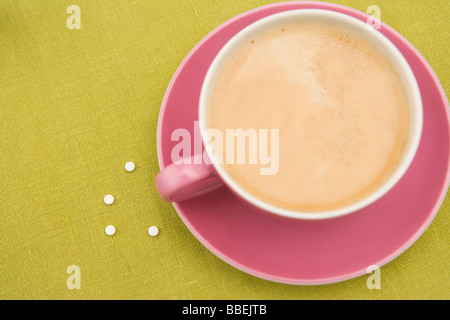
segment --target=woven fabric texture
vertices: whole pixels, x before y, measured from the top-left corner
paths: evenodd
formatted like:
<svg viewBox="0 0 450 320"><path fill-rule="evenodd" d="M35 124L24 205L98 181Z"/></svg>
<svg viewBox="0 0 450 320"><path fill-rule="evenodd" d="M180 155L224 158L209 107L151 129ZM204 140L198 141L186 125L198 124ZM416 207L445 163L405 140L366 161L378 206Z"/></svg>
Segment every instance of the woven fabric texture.
<svg viewBox="0 0 450 320"><path fill-rule="evenodd" d="M320 286L297 286L274 283L251 276L225 263L203 247L182 223L172 205L161 200L156 193L153 181L159 170L156 151L156 129L162 98L172 76L184 57L205 35L225 21L250 9L274 2L265 0L102 0L39 0L1 1L0 6L0 299L381 299L450 299L450 263L449 254L450 232L450 197L446 198L435 220L419 240L401 256L381 268L382 289L370 290L366 287L367 276L335 284ZM335 2L365 12L372 3L380 7L382 20L405 36L423 55L434 69L448 96L450 76L448 44L450 40L447 23L450 19L450 2L442 0L376 0L343 0ZM67 8L75 3L80 9L81 29L69 29ZM69 290L66 284L70 274L66 271L71 264L79 267L81 289ZM117 200L111 207L102 203L105 194L113 194ZM158 226L161 233L156 237L149 237L146 229L152 225ZM116 227L117 233L112 237L106 236L104 230L109 223ZM124 164L128 161L134 161L137 169L132 173L125 172Z"/></svg>

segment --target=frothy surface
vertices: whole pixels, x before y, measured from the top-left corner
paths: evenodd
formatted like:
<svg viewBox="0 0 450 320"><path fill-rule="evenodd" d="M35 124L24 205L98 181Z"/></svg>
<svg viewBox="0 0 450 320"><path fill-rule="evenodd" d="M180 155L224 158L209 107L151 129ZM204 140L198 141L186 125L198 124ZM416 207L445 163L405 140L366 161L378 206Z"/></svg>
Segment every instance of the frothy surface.
<svg viewBox="0 0 450 320"><path fill-rule="evenodd" d="M274 175L260 175L260 165L224 164L224 168L239 185L250 193L269 204L288 209L310 212L336 209L352 204L365 197L381 186L392 173L401 158L408 138L409 118L407 95L399 77L391 63L371 44L346 30L322 23L295 23L262 33L237 51L222 70L212 93L208 118L208 127L220 129L225 137L225 129L279 129L280 140L278 173Z"/></svg>

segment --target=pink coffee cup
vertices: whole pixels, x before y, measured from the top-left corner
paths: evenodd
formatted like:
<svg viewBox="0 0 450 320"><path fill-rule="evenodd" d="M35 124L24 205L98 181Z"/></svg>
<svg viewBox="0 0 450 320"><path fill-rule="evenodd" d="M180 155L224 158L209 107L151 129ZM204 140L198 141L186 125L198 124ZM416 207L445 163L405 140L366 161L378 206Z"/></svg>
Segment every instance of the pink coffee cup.
<svg viewBox="0 0 450 320"><path fill-rule="evenodd" d="M410 110L410 128L409 139L402 158L396 169L383 185L363 199L341 209L319 212L301 212L278 207L265 202L251 194L238 185L217 160L209 148L205 148L204 153L178 160L163 169L156 177L156 188L163 199L174 202L181 201L204 195L224 185L230 188L239 198L251 205L270 213L286 217L300 219L324 219L337 217L357 211L369 205L383 196L394 187L408 169L416 153L421 137L423 117L421 95L414 75L406 60L395 46L386 37L369 25L355 18L340 13L318 9L302 9L287 11L271 15L255 22L243 29L227 42L217 55L210 66L203 82L199 102L199 125L204 145L207 145L206 133L208 129L207 122L208 103L213 87L222 67L230 57L243 43L247 42L260 33L273 27L293 22L314 21L331 23L351 30L371 43L390 60L398 73L407 92Z"/></svg>

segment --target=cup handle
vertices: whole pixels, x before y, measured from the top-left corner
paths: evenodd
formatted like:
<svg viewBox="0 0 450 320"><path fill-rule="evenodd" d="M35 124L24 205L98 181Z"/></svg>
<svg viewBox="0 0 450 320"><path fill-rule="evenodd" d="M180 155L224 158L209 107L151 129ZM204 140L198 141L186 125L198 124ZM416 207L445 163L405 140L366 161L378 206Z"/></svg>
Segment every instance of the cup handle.
<svg viewBox="0 0 450 320"><path fill-rule="evenodd" d="M156 188L161 198L167 201L176 202L191 199L215 190L223 185L223 181L218 175L213 165L205 163L201 154L192 156L166 166L163 170L158 173L155 180Z"/></svg>

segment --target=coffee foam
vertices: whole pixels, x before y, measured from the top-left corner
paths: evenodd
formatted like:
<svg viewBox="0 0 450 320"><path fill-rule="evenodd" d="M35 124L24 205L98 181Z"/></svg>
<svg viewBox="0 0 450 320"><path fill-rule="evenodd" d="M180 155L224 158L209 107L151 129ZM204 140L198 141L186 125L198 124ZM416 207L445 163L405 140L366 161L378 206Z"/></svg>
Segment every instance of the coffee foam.
<svg viewBox="0 0 450 320"><path fill-rule="evenodd" d="M241 187L258 198L273 205L287 209L310 212L337 209L351 204L365 197L381 186L393 172L401 158L408 138L409 126L408 100L399 76L387 58L365 40L348 31L328 24L312 23L295 23L264 32L246 44L232 56L221 72L211 96L209 114L209 127L220 129L223 133L227 129L279 129L280 137L279 172L272 176L262 176L257 165L225 164L224 169Z"/></svg>

